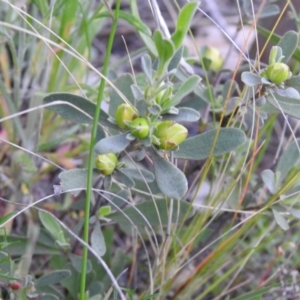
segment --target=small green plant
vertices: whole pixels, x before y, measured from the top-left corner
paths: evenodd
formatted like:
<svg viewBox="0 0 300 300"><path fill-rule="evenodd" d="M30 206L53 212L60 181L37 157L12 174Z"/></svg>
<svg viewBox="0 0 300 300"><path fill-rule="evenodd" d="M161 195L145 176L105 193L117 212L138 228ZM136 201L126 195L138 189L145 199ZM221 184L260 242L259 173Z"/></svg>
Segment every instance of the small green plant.
<svg viewBox="0 0 300 300"><path fill-rule="evenodd" d="M259 26L260 19L267 16L276 18L280 11L277 5L268 3L254 14L249 1L243 0L237 7L240 18L236 34L246 26L267 36L272 45L267 62L259 59L261 49L256 49L257 57L248 57L248 52L233 40L227 55L221 56L221 49L212 45L199 46L191 30L197 13L206 15L207 20L214 20L202 8L198 1L191 1L180 7L174 3L174 29L171 33L155 0L148 3L156 25L154 29L143 22L139 1L131 0L128 7L120 1L101 1L97 4L86 1L57 1L54 5L41 1L28 1L27 12L10 2L3 0L0 9L2 17L0 32L0 95L4 103L0 108L0 174L1 206L0 229L5 229L0 237L0 296L12 299L142 299L248 299L269 294L279 286L275 266L298 262L299 199L300 173L299 165L300 149L297 128L287 116L300 119L299 33L291 30L280 36ZM117 26L120 20L132 29L142 44L141 48L128 51L114 66L110 57L119 34ZM101 44L106 46L101 71L94 67L95 48L92 41L101 35ZM241 58L232 70L227 69L228 59L236 47ZM190 36L196 46L193 55L186 43ZM272 159L267 159L275 145L277 150ZM284 126L277 118L279 112L284 116ZM97 74L100 80L90 81ZM123 72L128 69L128 59L131 73ZM295 13L291 5L290 14Z"/></svg>

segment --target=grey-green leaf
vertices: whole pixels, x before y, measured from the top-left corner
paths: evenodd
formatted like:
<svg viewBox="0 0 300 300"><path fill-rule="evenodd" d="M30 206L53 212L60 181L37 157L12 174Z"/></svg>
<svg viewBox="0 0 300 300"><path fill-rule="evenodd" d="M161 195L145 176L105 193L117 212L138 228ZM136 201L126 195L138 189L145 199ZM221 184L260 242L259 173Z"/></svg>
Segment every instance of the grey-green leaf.
<svg viewBox="0 0 300 300"><path fill-rule="evenodd" d="M276 93L269 93L267 97L267 101L274 107L281 112L282 111L286 114L287 114L298 119L300 119L300 100L298 99L283 97L279 95Z"/></svg>
<svg viewBox="0 0 300 300"><path fill-rule="evenodd" d="M152 148L151 155L153 161L155 176L157 184L161 192L167 197L176 199L180 199L186 194L188 186L186 177L177 167L172 164L166 159L162 157Z"/></svg>
<svg viewBox="0 0 300 300"><path fill-rule="evenodd" d="M171 60L168 67L168 71L171 71L175 69L175 70L177 69L183 54L183 46L181 47L176 51Z"/></svg>
<svg viewBox="0 0 300 300"><path fill-rule="evenodd" d="M38 212L41 222L46 229L52 236L56 241L57 243L63 247L64 247L68 248L69 246L65 237L64 232L61 227L60 225L55 218L48 214L41 211Z"/></svg>
<svg viewBox="0 0 300 300"><path fill-rule="evenodd" d="M149 171L144 169L126 168L122 168L121 171L131 178L136 180L150 182L154 181L155 178L153 173Z"/></svg>
<svg viewBox="0 0 300 300"><path fill-rule="evenodd" d="M299 93L300 91L300 75L295 75L297 76L293 76L290 78L285 82L286 86L292 87L298 91Z"/></svg>
<svg viewBox="0 0 300 300"><path fill-rule="evenodd" d="M142 56L141 61L141 65L142 69L145 74L147 79L150 82L148 83L152 83L152 62L151 57L147 54L146 54Z"/></svg>
<svg viewBox="0 0 300 300"><path fill-rule="evenodd" d="M63 192L65 192L74 189L84 189L86 188L87 174L87 169L70 169L72 170L67 170L60 173L58 177L61 181L61 187ZM81 190L77 190L79 191L74 191L71 193L75 196L79 194ZM98 175L99 175L95 170L94 173L94 179Z"/></svg>
<svg viewBox="0 0 300 300"><path fill-rule="evenodd" d="M275 89L275 91L280 97L287 98L292 98L298 100L300 100L300 95L296 88L290 87L285 88L287 89Z"/></svg>
<svg viewBox="0 0 300 300"><path fill-rule="evenodd" d="M99 221L96 221L94 228L91 234L91 246L96 253L101 257L102 256L106 253L106 246L104 238L102 232L101 228L100 223Z"/></svg>
<svg viewBox="0 0 300 300"><path fill-rule="evenodd" d="M277 15L280 13L280 9L278 5L274 4L268 4L270 5L266 5L264 9L261 12L259 16L260 19L269 17Z"/></svg>
<svg viewBox="0 0 300 300"><path fill-rule="evenodd" d="M132 85L131 86L132 93L134 97L136 100L140 100L144 99L144 95L142 91L139 87L138 85L134 84Z"/></svg>
<svg viewBox="0 0 300 300"><path fill-rule="evenodd" d="M132 178L125 173L124 173L122 169L118 169L117 171L116 169L116 173L118 176L118 181L122 183L127 187L131 189L132 188L135 186L135 183Z"/></svg>
<svg viewBox="0 0 300 300"><path fill-rule="evenodd" d="M44 98L43 101L46 104L51 103L55 101L63 101L67 104L58 104L50 106L46 108L54 111L64 118L78 124L92 124L96 107L96 105L87 99L80 96L68 93L52 93ZM101 109L100 118L100 123L104 126L112 126L112 124L107 121L108 115Z"/></svg>
<svg viewBox="0 0 300 300"><path fill-rule="evenodd" d="M82 264L82 257L74 254L69 254L69 258L71 262L72 265L79 274L81 272ZM90 273L92 270L91 260L87 260L86 269L86 273Z"/></svg>
<svg viewBox="0 0 300 300"><path fill-rule="evenodd" d="M137 100L136 107L138 111L138 115L141 117L145 117L147 113L147 102L144 100L139 100L138 102Z"/></svg>
<svg viewBox="0 0 300 300"><path fill-rule="evenodd" d="M179 88L176 93L171 100L168 106L168 107L175 106L180 103L183 98L184 97L190 93L194 91L195 87L198 85L201 79L199 76L195 75L191 76L185 81L183 83Z"/></svg>
<svg viewBox="0 0 300 300"><path fill-rule="evenodd" d="M299 209L291 208L293 207L283 206L286 210L287 211L294 217L298 219L300 219L300 211Z"/></svg>
<svg viewBox="0 0 300 300"><path fill-rule="evenodd" d="M288 62L288 61L291 57L295 51L298 45L299 37L298 33L294 31L289 31L284 34L284 35L280 40L277 46L281 47L282 51L284 57L282 61L284 63Z"/></svg>
<svg viewBox="0 0 300 300"><path fill-rule="evenodd" d="M280 172L280 177L282 181L283 181L288 173L296 164L299 159L300 155L299 149L300 147L300 141L298 138L297 143L297 145L294 140L285 150L280 157L276 169L277 172ZM298 143L298 148L297 146Z"/></svg>
<svg viewBox="0 0 300 300"><path fill-rule="evenodd" d="M178 122L195 122L199 120L200 118L200 113L195 110L195 109L187 107L182 107L178 108L178 113L176 114L165 114L162 116L164 120L172 120Z"/></svg>
<svg viewBox="0 0 300 300"><path fill-rule="evenodd" d="M256 74L249 72L243 72L241 78L241 79L246 85L250 87L254 87L262 83L262 80L260 76Z"/></svg>
<svg viewBox="0 0 300 300"><path fill-rule="evenodd" d="M270 193L275 194L276 190L275 179L275 175L272 170L268 169L267 169L263 171L262 170L261 175L262 179L264 183L270 192Z"/></svg>
<svg viewBox="0 0 300 300"><path fill-rule="evenodd" d="M282 229L286 231L287 230L289 229L289 225L288 223L282 214L282 210L280 210L279 212L278 207L272 207L272 212L274 216L276 222Z"/></svg>
<svg viewBox="0 0 300 300"><path fill-rule="evenodd" d="M121 228L127 233L131 233L132 226L130 222L122 213L125 213L142 234L145 232L143 227L148 227L147 223L144 219L145 217L152 227L159 226L158 212L163 226L168 224L168 220L170 216L169 209L169 202L164 199L160 199L155 201L155 203L151 200L138 204L133 207L129 207L125 208L122 212L119 211L108 216L112 220L120 224ZM183 201L174 201L174 204L172 218L172 222L180 222L192 216L194 212L192 207L190 203ZM141 215L142 214L144 218Z"/></svg>
<svg viewBox="0 0 300 300"><path fill-rule="evenodd" d="M228 80L224 85L222 91L222 95L223 99L226 99L232 97L236 91L238 87L238 85L236 81L232 80Z"/></svg>
<svg viewBox="0 0 300 300"><path fill-rule="evenodd" d="M199 135L187 139L179 145L179 150L174 152L174 157L179 158L195 160L200 160L209 157L213 143L217 130L215 129ZM240 146L246 142L246 138L245 133L241 130L234 128L221 128L216 142L212 154L214 156L216 156L224 154L233 150Z"/></svg>
<svg viewBox="0 0 300 300"><path fill-rule="evenodd" d="M35 286L39 287L44 286L46 286L59 283L70 276L71 276L71 272L68 270L57 270L59 271L54 271L39 278L35 281Z"/></svg>
<svg viewBox="0 0 300 300"><path fill-rule="evenodd" d="M114 84L117 89L118 90L122 93L129 102L135 107L135 100L131 87L134 83L134 81L131 75L132 74L122 74L116 81ZM112 89L110 96L109 109L109 114L111 117L115 117L116 109L117 111L118 106L124 103L124 101L119 94L115 89Z"/></svg>
<svg viewBox="0 0 300 300"><path fill-rule="evenodd" d="M130 140L127 139L128 131L124 133L120 134L101 139L95 146L94 149L95 153L100 154L114 153L118 153L124 150L130 144Z"/></svg>

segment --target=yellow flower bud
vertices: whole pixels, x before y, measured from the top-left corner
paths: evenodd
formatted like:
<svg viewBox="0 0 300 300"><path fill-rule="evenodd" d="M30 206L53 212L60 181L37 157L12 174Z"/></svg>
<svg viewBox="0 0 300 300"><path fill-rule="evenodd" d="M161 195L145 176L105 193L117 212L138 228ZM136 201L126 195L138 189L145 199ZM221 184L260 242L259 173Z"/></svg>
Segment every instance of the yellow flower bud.
<svg viewBox="0 0 300 300"><path fill-rule="evenodd" d="M220 52L217 48L213 47L207 47L206 51L204 53L204 58L209 59L211 62L208 68L214 71L218 71L222 68L224 61L223 57L222 57Z"/></svg>
<svg viewBox="0 0 300 300"><path fill-rule="evenodd" d="M130 125L130 129L133 136L140 139L146 138L149 134L150 130L150 127L147 120L144 118L137 118L133 120Z"/></svg>
<svg viewBox="0 0 300 300"><path fill-rule="evenodd" d="M116 167L118 163L118 159L116 155L113 153L109 153L107 154L99 155L96 157L96 161L95 164L97 169L104 175L108 175L112 174Z"/></svg>
<svg viewBox="0 0 300 300"><path fill-rule="evenodd" d="M272 82L276 84L279 84L283 82L289 78L290 76L290 71L289 66L283 63L278 62L268 66L265 73L266 77Z"/></svg>
<svg viewBox="0 0 300 300"><path fill-rule="evenodd" d="M125 103L120 105L119 105L116 111L115 118L117 125L122 129L126 129L129 127L124 123L127 121L132 121L136 116L136 114L134 108L130 105Z"/></svg>
<svg viewBox="0 0 300 300"><path fill-rule="evenodd" d="M165 121L155 123L153 135L158 139L160 143L158 147L165 150L171 150L177 146L181 143L186 139L188 134L188 130L182 125L169 120Z"/></svg>

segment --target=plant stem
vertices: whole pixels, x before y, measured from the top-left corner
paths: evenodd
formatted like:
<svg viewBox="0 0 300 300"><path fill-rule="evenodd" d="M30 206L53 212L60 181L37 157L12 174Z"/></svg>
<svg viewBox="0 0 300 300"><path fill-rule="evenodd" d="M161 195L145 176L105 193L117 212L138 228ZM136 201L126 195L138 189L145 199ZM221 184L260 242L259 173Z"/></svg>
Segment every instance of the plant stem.
<svg viewBox="0 0 300 300"><path fill-rule="evenodd" d="M88 161L88 168L87 185L85 207L84 226L83 235L83 239L87 244L89 240L89 226L90 210L92 191L92 180L94 161L94 146L96 142L96 139L98 123L105 85L105 80L102 78L99 86L97 100L92 129ZM108 69L113 42L116 31L117 25L120 6L120 0L117 0L114 17L108 42L105 56L103 68L102 72L103 76L106 76ZM82 258L81 280L80 283L80 300L85 300L86 276L86 271L88 250L85 246L83 249Z"/></svg>

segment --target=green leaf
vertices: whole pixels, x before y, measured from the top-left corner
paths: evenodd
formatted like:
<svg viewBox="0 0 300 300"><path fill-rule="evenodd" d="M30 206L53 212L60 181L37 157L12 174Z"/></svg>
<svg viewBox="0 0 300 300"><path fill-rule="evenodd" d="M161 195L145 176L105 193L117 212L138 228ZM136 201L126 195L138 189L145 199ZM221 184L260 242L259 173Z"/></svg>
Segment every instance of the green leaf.
<svg viewBox="0 0 300 300"><path fill-rule="evenodd" d="M101 228L100 223L99 221L96 221L94 228L91 234L91 246L96 253L101 257L106 253L106 246L104 238L102 232Z"/></svg>
<svg viewBox="0 0 300 300"><path fill-rule="evenodd" d="M238 85L236 81L232 80L227 80L224 85L222 91L222 95L223 99L229 98L232 97L237 90L238 89Z"/></svg>
<svg viewBox="0 0 300 300"><path fill-rule="evenodd" d="M64 131L64 132L59 134L59 135L56 139L49 141L46 142L40 145L39 144L38 152L41 152L53 149L54 148L60 144L61 144L75 133L80 127L80 125L76 125L74 126L73 126L69 129Z"/></svg>
<svg viewBox="0 0 300 300"><path fill-rule="evenodd" d="M144 100L139 100L138 102L137 100L136 107L138 111L138 115L141 117L146 117L147 111L147 102Z"/></svg>
<svg viewBox="0 0 300 300"><path fill-rule="evenodd" d="M250 87L254 87L262 83L261 77L259 75L249 72L243 72L241 78L241 79L246 85Z"/></svg>
<svg viewBox="0 0 300 300"><path fill-rule="evenodd" d="M92 124L94 115L96 108L95 104L84 98L73 94L65 93L52 93L43 99L44 104L51 103L55 101L63 101L69 103L74 106L66 104L58 104L51 106L47 107L47 109L52 110L59 114L60 116L77 124ZM107 121L108 115L102 110L101 110L99 122L104 126L108 126L112 127L111 123ZM98 131L101 132L104 138L105 135L101 127L98 127Z"/></svg>
<svg viewBox="0 0 300 300"><path fill-rule="evenodd" d="M5 252L0 251L0 274L10 277L12 277L13 274L12 273L13 266L12 261L7 253Z"/></svg>
<svg viewBox="0 0 300 300"><path fill-rule="evenodd" d="M67 170L60 173L58 176L61 181L61 188L63 192L65 192L74 189L86 189L87 173L87 169L70 169L72 170ZM82 191L80 190L76 191L72 191L72 195L76 196ZM99 172L98 171L94 171L93 176L94 177L96 178L99 174Z"/></svg>
<svg viewBox="0 0 300 300"><path fill-rule="evenodd" d="M102 281L93 281L88 287L89 299L87 300L99 300L103 299L102 296L103 290L103 286L101 282Z"/></svg>
<svg viewBox="0 0 300 300"><path fill-rule="evenodd" d="M144 227L148 227L147 223L144 219L145 217L152 227L159 226L159 219L157 214L158 212L163 226L168 224L169 217L169 201L164 199L155 200L155 203L151 200L138 204L133 207L128 207L121 211L123 212L118 211L108 216L112 220L118 223L122 229L127 233L132 234L132 225L128 219L123 215L125 214L135 225L141 233L144 233ZM193 214L193 209L190 203L183 201L174 201L174 205L173 209L172 220L173 223L178 221L179 223L185 219L185 217L190 218ZM188 216L186 214L189 212ZM144 218L141 215L142 214Z"/></svg>
<svg viewBox="0 0 300 300"><path fill-rule="evenodd" d="M77 272L80 273L81 273L82 263L82 257L74 254L70 254L69 257L70 260L72 265ZM88 260L87 263L87 268L86 272L87 274L91 272L92 270L92 265L90 260Z"/></svg>
<svg viewBox="0 0 300 300"><path fill-rule="evenodd" d="M135 100L131 87L134 83L133 77L129 74L122 74L116 81L114 84L117 90L119 90L131 104L135 107ZM110 96L109 109L109 115L114 118L118 106L124 103L124 101L121 97L116 91L114 88L111 92Z"/></svg>
<svg viewBox="0 0 300 300"><path fill-rule="evenodd" d="M275 194L276 192L275 175L272 170L268 169L261 172L261 176L264 183L268 189L270 193Z"/></svg>
<svg viewBox="0 0 300 300"><path fill-rule="evenodd" d="M167 68L170 61L175 51L173 43L169 40L165 39L162 34L161 31L157 30L154 33L153 38L158 54L158 61L159 59L157 70L157 76L159 77L164 73Z"/></svg>
<svg viewBox="0 0 300 300"><path fill-rule="evenodd" d="M71 272L68 270L57 270L59 271L54 271L50 273L38 278L35 282L35 286L39 287L44 286L46 286L59 283L65 279L71 276Z"/></svg>
<svg viewBox="0 0 300 300"><path fill-rule="evenodd" d="M281 179L284 180L289 171L296 165L300 155L298 148L300 148L300 140L298 139L296 144L294 140L284 151L280 157L278 163L276 167L276 172L279 172L280 174ZM297 143L298 145L299 146L297 148Z"/></svg>
<svg viewBox="0 0 300 300"><path fill-rule="evenodd" d="M124 150L130 144L130 140L127 139L128 131L124 133L120 134L101 139L95 146L94 149L95 153L100 154L114 153L118 153Z"/></svg>
<svg viewBox="0 0 300 300"><path fill-rule="evenodd" d="M48 214L41 211L39 211L39 217L41 222L46 229L58 243L64 246L69 246L64 235L64 231L62 229L60 225L55 218Z"/></svg>
<svg viewBox="0 0 300 300"><path fill-rule="evenodd" d="M274 107L278 110L284 112L284 113L296 118L300 119L300 99L288 98L280 95L276 93L269 93L267 97L267 101Z"/></svg>
<svg viewBox="0 0 300 300"><path fill-rule="evenodd" d="M155 177L154 177L153 173L147 170L139 168L140 169L130 168L122 168L121 171L131 178L135 180L150 182L154 181Z"/></svg>
<svg viewBox="0 0 300 300"><path fill-rule="evenodd" d="M143 92L138 85L134 84L132 84L131 87L132 92L135 99L138 100L144 100L144 96Z"/></svg>
<svg viewBox="0 0 300 300"><path fill-rule="evenodd" d="M289 229L289 225L288 223L282 214L283 210L278 207L273 206L272 208L272 212L274 216L276 223L285 231Z"/></svg>
<svg viewBox="0 0 300 300"><path fill-rule="evenodd" d="M268 38L270 37L272 42L275 44L276 44L280 42L281 38L280 36L274 33L271 33L271 31L259 26L257 26L257 30L264 36ZM294 58L298 61L300 61L300 50L298 47L293 54L293 58Z"/></svg>
<svg viewBox="0 0 300 300"><path fill-rule="evenodd" d="M151 154L154 166L154 171L157 184L161 192L167 197L176 199L180 199L186 194L188 186L187 181L185 176L176 166L172 164L166 159L160 156L156 151L152 149Z"/></svg>
<svg viewBox="0 0 300 300"><path fill-rule="evenodd" d="M124 20L134 27L139 32L143 33L148 36L151 36L151 30L143 23L141 19L136 17L130 13L120 10L118 13L118 16L119 18ZM114 10L110 11L112 12L105 12L98 15L96 16L99 17L111 17L112 14L114 14Z"/></svg>
<svg viewBox="0 0 300 300"><path fill-rule="evenodd" d="M178 108L178 114L166 114L162 115L162 119L165 120L172 120L178 122L195 122L199 120L200 118L200 113L198 112L194 109L187 107L182 107Z"/></svg>
<svg viewBox="0 0 300 300"><path fill-rule="evenodd" d="M260 19L269 17L277 15L280 13L280 9L278 5L274 4L269 4L271 5L266 5L261 12L259 16Z"/></svg>
<svg viewBox="0 0 300 300"><path fill-rule="evenodd" d="M183 48L183 46L181 47L176 51L171 60L169 64L168 69L169 72L173 70L177 70L178 67L182 57L183 53L184 46Z"/></svg>
<svg viewBox="0 0 300 300"><path fill-rule="evenodd" d="M6 237L0 236L0 244L2 243L6 243L5 250L8 254L9 252L11 256L22 256L30 244L30 240L26 238L19 236L8 236ZM34 254L39 255L51 255L60 254L61 252L61 248L60 250L51 237L51 245L45 243L39 240L38 241L35 246L33 255Z"/></svg>
<svg viewBox="0 0 300 300"><path fill-rule="evenodd" d="M282 60L283 63L287 63L289 59L290 59L297 48L299 39L298 33L294 31L287 31L280 40L277 46L281 47L284 58Z"/></svg>
<svg viewBox="0 0 300 300"><path fill-rule="evenodd" d="M111 212L111 206L107 205L103 205L105 206L101 206L97 213L98 216L100 217L104 217L110 214Z"/></svg>
<svg viewBox="0 0 300 300"><path fill-rule="evenodd" d="M11 212L7 214L0 218L0 227L1 229L1 225L4 223L14 215L17 213L15 212Z"/></svg>
<svg viewBox="0 0 300 300"><path fill-rule="evenodd" d="M174 157L179 158L195 160L200 160L209 157L213 143L217 130L215 129L188 139L179 145L179 150L174 152ZM216 156L224 154L233 150L240 146L246 142L246 137L244 132L238 129L234 128L221 128L216 142L212 154L214 156Z"/></svg>
<svg viewBox="0 0 300 300"><path fill-rule="evenodd" d="M152 83L152 62L151 57L147 54L146 54L142 56L141 61L141 67L143 71L146 76L146 77L150 84Z"/></svg>
<svg viewBox="0 0 300 300"><path fill-rule="evenodd" d="M182 44L183 40L185 37L189 29L190 25L198 7L199 3L197 2L190 2L186 4L185 4L183 8L181 10L177 19L176 27L175 31L171 37L176 49L178 49Z"/></svg>
<svg viewBox="0 0 300 300"><path fill-rule="evenodd" d="M298 219L300 219L300 211L299 209L295 209L291 207L285 206L283 206L285 210L289 212L292 216Z"/></svg>
<svg viewBox="0 0 300 300"><path fill-rule="evenodd" d="M131 177L124 173L122 169L118 169L117 171L116 169L116 173L118 176L118 181L122 183L127 187L131 189L132 188L135 186L135 183Z"/></svg>
<svg viewBox="0 0 300 300"><path fill-rule="evenodd" d="M143 42L148 49L154 57L157 57L158 55L155 45L151 37L141 32L138 32ZM137 2L135 1L130 1L131 12L133 16L140 19L139 12L139 7Z"/></svg>
<svg viewBox="0 0 300 300"><path fill-rule="evenodd" d="M195 88L199 83L201 79L200 77L196 75L192 75L185 81L184 81L175 94L167 107L168 108L172 107L170 106L175 106L180 103L183 98L190 93L194 91ZM164 110L166 109L165 107Z"/></svg>
<svg viewBox="0 0 300 300"><path fill-rule="evenodd" d="M300 75L295 75L297 76L292 76L292 77L285 81L286 86L291 87L292 87L298 91L300 94Z"/></svg>

